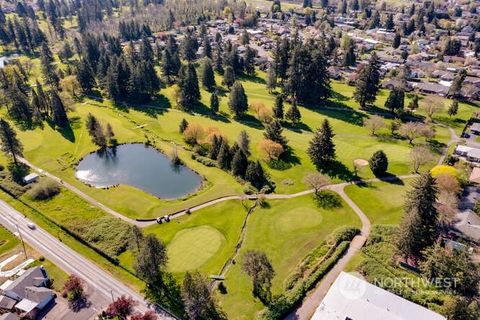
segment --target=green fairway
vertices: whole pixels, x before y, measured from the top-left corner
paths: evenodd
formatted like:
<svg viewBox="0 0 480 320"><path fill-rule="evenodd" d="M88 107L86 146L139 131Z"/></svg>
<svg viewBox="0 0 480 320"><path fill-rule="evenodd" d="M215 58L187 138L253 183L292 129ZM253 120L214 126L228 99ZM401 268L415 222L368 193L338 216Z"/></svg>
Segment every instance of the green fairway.
<svg viewBox="0 0 480 320"><path fill-rule="evenodd" d="M178 129L180 121L184 118L190 123L199 123L204 129L217 128L233 144L242 129L248 132L251 142L252 159L262 159L259 144L263 137L264 126L252 115L238 122L230 117L227 104L228 94L222 97L220 103L220 116L209 117L206 107L209 103L210 94L202 89L202 107L195 113L188 113L175 109L173 86L161 90L161 97L148 107L115 108L108 100L98 101L87 99L75 104L70 115L72 122L71 131L58 132L47 126L33 130L20 131L19 135L25 147L25 155L27 159L74 185L103 203L127 216L135 218L155 218L223 196L242 193L243 187L229 174L217 168L204 166L191 158L191 149L172 145L186 146ZM373 136L362 124L369 112L359 111L358 105L352 98L354 88L345 84L333 81L332 86L335 92L329 103L312 108L300 107L303 123L295 127L285 126L284 133L292 149L289 159L280 167L271 167L262 160L263 166L276 184L276 193L292 193L306 189L302 181L307 172L315 170L307 154L307 149L314 132L325 118L331 122L334 131L337 157L341 163L334 170L332 180L336 182L350 178L354 159L369 159L376 150L384 150L389 160L389 172L398 175L411 173L409 154L411 147L406 141L392 138L387 129L382 129L378 137ZM175 148L185 164L205 177L204 186L194 194L177 200L163 200L132 187L123 185L109 190L94 189L83 184L74 177L74 166L82 157L96 149L85 127L85 119L90 112L104 124L110 123L120 143L149 141L168 155ZM273 107L275 96L268 93L264 82L265 74L259 71L256 77L245 77L241 79L250 103L262 103L268 107ZM444 112L438 114L438 119L458 123L456 129L462 125L476 107L472 105L460 104L459 115L445 120ZM435 126L439 147L451 140L447 128ZM376 103L377 109L386 112L383 105L388 93L381 90ZM374 177L369 169L365 168L359 174L364 179ZM221 77L217 75L217 83L221 83ZM387 125L392 120L386 118ZM286 102L285 109L290 106Z"/></svg>
<svg viewBox="0 0 480 320"><path fill-rule="evenodd" d="M222 267L231 255L238 240L240 233L242 224L247 212L245 208L240 201L228 201L203 209L161 225L154 225L145 229L146 233L153 233L161 239L167 244L168 254L169 259L168 266L170 271L179 276L185 271L198 270L210 275L219 273ZM246 205L254 205L250 201ZM131 263L126 260L126 264Z"/></svg>
<svg viewBox="0 0 480 320"><path fill-rule="evenodd" d="M386 182L375 182L364 185L350 185L345 188L345 191L350 198L358 205L367 216L372 224L398 224L403 216L403 207L406 190L413 179L409 179L394 183Z"/></svg>
<svg viewBox="0 0 480 320"><path fill-rule="evenodd" d="M251 249L264 251L272 263L275 271L275 276L273 280L273 294L280 294L283 290L285 281L302 259L332 233L336 229L343 226L360 226L360 221L351 209L342 201L343 207L332 210L319 209L313 200L312 195L287 200L275 200L269 201L267 207L255 209L248 222L246 238L236 264L230 269L224 282L227 291L226 295L220 295L221 303L229 318L230 319L253 319L258 311L263 310L263 305L252 296L252 285L251 280L241 269L242 254ZM242 310L241 314L237 310Z"/></svg>
<svg viewBox="0 0 480 320"><path fill-rule="evenodd" d="M216 254L220 247L225 244L226 240L224 236L216 229L209 226L201 226L182 230L175 235L168 247L169 265L169 269L179 272L194 270L200 267Z"/></svg>

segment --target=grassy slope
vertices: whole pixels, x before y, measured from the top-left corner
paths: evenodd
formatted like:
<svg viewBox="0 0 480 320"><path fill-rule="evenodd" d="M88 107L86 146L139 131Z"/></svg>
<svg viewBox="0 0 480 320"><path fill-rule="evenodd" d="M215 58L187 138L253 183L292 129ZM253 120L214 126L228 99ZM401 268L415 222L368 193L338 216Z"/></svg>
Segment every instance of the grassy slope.
<svg viewBox="0 0 480 320"><path fill-rule="evenodd" d="M73 136L65 137L48 127L18 133L24 143L26 157L34 163L72 183L109 206L131 217L154 217L168 213L221 196L242 192L242 187L229 175L216 168L208 168L190 159L190 153L180 149L180 156L188 165L206 177L207 181L206 186L194 196L174 201L164 201L131 187L123 186L108 191L92 189L75 179L72 166L82 157L95 149L84 127L86 115L91 112L105 123L110 122L120 142L145 141L146 135L167 153L172 149L171 144L161 140L163 139L183 144L182 136L178 132L178 125L182 118L186 118L189 122L197 122L206 127L217 127L228 137L231 142L235 141L240 130L245 130L250 134L253 158L261 158L258 148L259 143L263 138L263 126L251 116L246 121L238 122L224 116L213 119L203 114L206 108L199 110L200 114L189 114L174 109L134 110L125 111L111 107L108 102L97 102L88 100L76 104L71 117L77 119L72 126ZM305 188L302 182L304 173L315 170L306 153L313 132L320 124L323 119L328 118L334 127L338 159L349 169L353 169L353 161L358 158L368 159L377 149L385 150L390 162L390 172L400 175L410 172L408 154L410 146L404 141L385 138L386 128L382 138L372 137L361 124L366 115L356 110L356 103L350 99L354 88L335 82L332 87L338 94L332 100L332 104L348 107L351 111L301 108L303 125L298 128L286 128L284 132L289 141L294 153L290 167L283 170L267 169L277 184L277 192L282 193L296 192ZM263 80L264 74L259 72L259 77L244 79L244 84L250 102L261 102L268 106L273 106L274 96L267 93ZM157 105L161 107L169 107L173 98L173 87L162 90L163 97ZM437 139L442 143L449 141L449 134L445 128L437 127ZM470 113L473 107L461 105L459 114L462 122ZM221 99L221 112L228 114L228 96ZM209 94L202 90L202 103L208 106ZM386 92L381 92L377 105L381 107L386 97ZM361 172L364 178L373 177L368 169ZM137 125L146 125L138 129ZM287 180L294 183L283 183ZM217 76L218 83L222 80Z"/></svg>
<svg viewBox="0 0 480 320"><path fill-rule="evenodd" d="M346 187L345 191L350 198L356 203L369 218L372 224L398 224L403 216L403 206L405 193L409 185L412 180L410 179L396 183L380 182L369 183L365 185L351 185Z"/></svg>
<svg viewBox="0 0 480 320"><path fill-rule="evenodd" d="M153 225L145 230L146 233L154 233L168 245L168 251L170 260L169 265L170 271L179 276L181 272L197 269L207 274L217 274L233 252L233 249L237 242L242 224L246 214L246 210L240 201L229 201L223 203L194 212L194 213L161 225ZM131 266L131 258L127 255L120 258L123 264ZM187 250L190 252L197 250L196 254L187 254L181 249ZM198 238L192 240L191 236L197 236ZM247 207L253 203L246 203ZM217 248L215 251L211 248Z"/></svg>
<svg viewBox="0 0 480 320"><path fill-rule="evenodd" d="M263 308L262 304L257 300L253 298L251 292L252 288L251 281L241 270L241 254L250 249L255 249L264 251L271 261L276 273L273 283L273 294L282 293L284 281L303 257L322 242L336 228L347 225L360 226L360 221L350 208L344 203L342 208L331 210L318 209L311 196L304 196L286 201L269 201L269 206L265 208L255 209L248 222L246 239L241 251L239 260L230 270L224 283L228 294L220 296L222 306L227 313L230 319L253 319L255 314Z"/></svg>

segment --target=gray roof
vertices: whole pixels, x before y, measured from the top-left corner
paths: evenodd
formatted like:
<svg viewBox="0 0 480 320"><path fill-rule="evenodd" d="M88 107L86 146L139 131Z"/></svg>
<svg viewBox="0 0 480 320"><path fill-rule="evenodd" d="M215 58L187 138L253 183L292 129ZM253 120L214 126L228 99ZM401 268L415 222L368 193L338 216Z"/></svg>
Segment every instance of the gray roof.
<svg viewBox="0 0 480 320"><path fill-rule="evenodd" d="M362 320L446 320L443 316L369 283L348 273L342 272L337 278L330 288L311 319L314 320L343 320L347 319Z"/></svg>
<svg viewBox="0 0 480 320"><path fill-rule="evenodd" d="M17 301L13 299L6 296L0 296L0 309L3 309L8 310L12 309L14 305L15 305ZM0 318L1 320L1 316Z"/></svg>
<svg viewBox="0 0 480 320"><path fill-rule="evenodd" d="M456 229L475 241L480 241L480 218L477 214L470 210L466 210L457 214L458 221L455 225L455 229Z"/></svg>
<svg viewBox="0 0 480 320"><path fill-rule="evenodd" d="M474 123L470 126L470 130L476 131L480 131L480 123Z"/></svg>
<svg viewBox="0 0 480 320"><path fill-rule="evenodd" d="M26 270L23 274L12 282L4 291L11 291L15 292L18 296L23 297L25 296L25 289L28 287L37 287L42 286L44 282L48 279L46 272L40 267L35 267Z"/></svg>
<svg viewBox="0 0 480 320"><path fill-rule="evenodd" d="M20 319L16 314L10 313L6 313L2 315L0 315L0 320L16 320Z"/></svg>
<svg viewBox="0 0 480 320"><path fill-rule="evenodd" d="M39 303L43 302L45 299L50 298L53 294L53 290L43 287L26 287L25 290L25 298L32 301Z"/></svg>

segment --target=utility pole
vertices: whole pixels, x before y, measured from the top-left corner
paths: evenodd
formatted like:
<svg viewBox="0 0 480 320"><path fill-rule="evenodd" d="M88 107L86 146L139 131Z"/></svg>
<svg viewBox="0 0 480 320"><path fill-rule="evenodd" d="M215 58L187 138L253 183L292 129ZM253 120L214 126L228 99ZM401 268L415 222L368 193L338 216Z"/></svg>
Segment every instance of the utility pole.
<svg viewBox="0 0 480 320"><path fill-rule="evenodd" d="M114 290L110 289L112 301L112 304L114 302L114 298L113 291Z"/></svg>
<svg viewBox="0 0 480 320"><path fill-rule="evenodd" d="M23 248L24 254L26 259L28 258L26 250L24 240L23 242L23 238L21 234L20 230L18 226L18 224L16 224L17 231L19 235L19 237L21 241Z"/></svg>

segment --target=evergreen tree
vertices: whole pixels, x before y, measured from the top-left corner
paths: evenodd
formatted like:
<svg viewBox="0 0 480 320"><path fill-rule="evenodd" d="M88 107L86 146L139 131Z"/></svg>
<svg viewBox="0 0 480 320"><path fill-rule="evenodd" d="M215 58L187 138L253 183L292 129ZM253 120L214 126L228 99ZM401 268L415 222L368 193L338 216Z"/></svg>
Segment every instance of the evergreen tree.
<svg viewBox="0 0 480 320"><path fill-rule="evenodd" d="M42 70L43 75L47 84L54 90L58 90L59 88L60 79L57 73L57 70L53 64L54 58L53 60L53 55L49 48L47 43L44 41L41 47L40 58Z"/></svg>
<svg viewBox="0 0 480 320"><path fill-rule="evenodd" d="M384 106L392 112L394 112L398 113L402 111L404 107L404 98L405 94L403 89L395 87L391 90L387 99Z"/></svg>
<svg viewBox="0 0 480 320"><path fill-rule="evenodd" d="M411 248L409 254L418 257L424 249L432 245L436 239L436 233L438 214L436 207L437 193L437 187L434 179L430 173L424 173L412 183L412 189L407 193L405 207L405 212L418 216L416 217L409 217L412 221L416 221L415 224L404 220L403 224L408 225L414 225L409 228L413 228L417 236L411 240L412 244L406 247ZM401 242L407 242L410 240L406 239Z"/></svg>
<svg viewBox="0 0 480 320"><path fill-rule="evenodd" d="M459 108L458 102L457 100L453 100L451 104L448 109L448 113L450 117L456 115L458 112L458 106Z"/></svg>
<svg viewBox="0 0 480 320"><path fill-rule="evenodd" d="M235 80L235 76L233 68L231 66L227 66L225 69L223 83L225 85L230 89L233 84L234 84Z"/></svg>
<svg viewBox="0 0 480 320"><path fill-rule="evenodd" d="M235 119L243 116L248 109L248 99L246 94L242 85L239 81L235 81L232 87L229 97L229 103L228 103L230 110L234 115Z"/></svg>
<svg viewBox="0 0 480 320"><path fill-rule="evenodd" d="M229 170L231 167L231 160L232 158L228 144L226 141L222 141L222 144L220 148L218 153L217 160L219 167L224 170Z"/></svg>
<svg viewBox="0 0 480 320"><path fill-rule="evenodd" d="M216 85L214 73L212 65L211 60L207 58L203 58L202 69L202 75L201 77L203 86L209 91L212 91Z"/></svg>
<svg viewBox="0 0 480 320"><path fill-rule="evenodd" d="M396 49L400 46L401 42L401 35L397 32L394 37L392 45L393 48Z"/></svg>
<svg viewBox="0 0 480 320"><path fill-rule="evenodd" d="M276 119L283 120L284 116L283 102L283 98L280 94L276 96L275 100L275 104L273 110L274 116Z"/></svg>
<svg viewBox="0 0 480 320"><path fill-rule="evenodd" d="M245 175L245 179L253 186L259 190L264 186L265 182L265 177L264 172L262 167L258 161L252 161L248 163L247 169Z"/></svg>
<svg viewBox="0 0 480 320"><path fill-rule="evenodd" d="M189 125L188 121L184 118L183 118L180 123L179 126L179 131L182 135L183 133L188 126Z"/></svg>
<svg viewBox="0 0 480 320"><path fill-rule="evenodd" d="M64 104L63 103L57 92L54 90L50 92L50 100L52 112L52 120L54 124L62 128L68 127L69 123L69 122Z"/></svg>
<svg viewBox="0 0 480 320"><path fill-rule="evenodd" d="M14 162L15 166L18 166L18 162L17 157L22 156L23 148L22 144L18 139L16 133L12 127L4 119L0 119L0 139L1 143L0 148L5 153L7 157L11 156Z"/></svg>
<svg viewBox="0 0 480 320"><path fill-rule="evenodd" d="M212 114L216 114L219 110L219 98L216 92L213 92L210 99L210 110Z"/></svg>
<svg viewBox="0 0 480 320"><path fill-rule="evenodd" d="M419 101L418 95L416 94L414 95L413 95L412 99L409 104L408 107L410 110L414 110L418 109L419 105L418 101Z"/></svg>
<svg viewBox="0 0 480 320"><path fill-rule="evenodd" d="M462 69L454 78L452 84L449 89L448 95L452 97L457 98L461 96L461 91L463 83L466 77L467 73L465 69Z"/></svg>
<svg viewBox="0 0 480 320"><path fill-rule="evenodd" d="M393 19L393 16L390 12L387 16L387 18L385 22L385 29L389 30L393 30L395 26Z"/></svg>
<svg viewBox="0 0 480 320"><path fill-rule="evenodd" d="M344 54L344 61L343 65L346 66L355 66L356 62L355 45L355 43L351 38L347 47Z"/></svg>
<svg viewBox="0 0 480 320"><path fill-rule="evenodd" d="M245 56L244 61L245 72L249 75L251 76L255 75L255 58L257 54L256 50L247 45L246 48Z"/></svg>
<svg viewBox="0 0 480 320"><path fill-rule="evenodd" d="M214 135L212 141L211 148L209 154L209 158L214 159L212 160L217 160L218 156L219 153L223 143L223 138L220 136Z"/></svg>
<svg viewBox="0 0 480 320"><path fill-rule="evenodd" d="M238 176L243 178L245 175L246 170L248 165L248 161L247 158L242 149L239 148L233 157L231 165L233 175Z"/></svg>
<svg viewBox="0 0 480 320"><path fill-rule="evenodd" d="M206 58L212 59L212 50L210 42L207 35L204 35L203 38L203 40L204 56Z"/></svg>
<svg viewBox="0 0 480 320"><path fill-rule="evenodd" d="M276 76L274 64L270 63L267 71L267 80L266 82L269 93L272 93L274 89L275 91L276 85Z"/></svg>
<svg viewBox="0 0 480 320"><path fill-rule="evenodd" d="M239 147L247 157L250 155L250 139L248 133L244 130L242 130L239 134L237 141L237 144Z"/></svg>
<svg viewBox="0 0 480 320"><path fill-rule="evenodd" d="M423 236L418 232L421 228L421 222L419 216L416 211L409 211L411 212L406 212L400 224L396 239L396 244L397 252L406 258L414 256L418 254L421 250L423 246L421 237Z"/></svg>
<svg viewBox="0 0 480 320"><path fill-rule="evenodd" d="M370 159L369 162L370 169L371 169L375 176L380 176L384 175L387 171L388 167L388 160L386 154L381 150L379 150L374 153Z"/></svg>
<svg viewBox="0 0 480 320"><path fill-rule="evenodd" d="M286 119L290 121L294 124L297 124L301 119L301 114L296 102L294 100L293 102L286 114Z"/></svg>
<svg viewBox="0 0 480 320"><path fill-rule="evenodd" d="M183 47L183 54L185 59L190 62L196 59L196 53L198 49L198 44L194 37L190 34L189 34L184 38Z"/></svg>
<svg viewBox="0 0 480 320"><path fill-rule="evenodd" d="M95 79L92 71L90 66L88 64L85 59L81 59L78 64L76 77L84 93L91 93L92 90L95 84Z"/></svg>
<svg viewBox="0 0 480 320"><path fill-rule="evenodd" d="M307 151L313 164L319 169L324 169L331 161L335 159L335 146L333 142L333 138L334 134L329 122L328 119L325 119L322 124L322 125L315 133L313 138L310 142L309 147Z"/></svg>
<svg viewBox="0 0 480 320"><path fill-rule="evenodd" d="M178 85L179 89L177 99L178 104L185 110L191 110L200 99L200 93L196 71L192 63L188 63L188 65L183 65L179 73Z"/></svg>
<svg viewBox="0 0 480 320"><path fill-rule="evenodd" d="M281 121L275 120L266 125L264 135L265 138L280 144L285 149L287 148L288 140L282 135L283 129L280 122Z"/></svg>
<svg viewBox="0 0 480 320"><path fill-rule="evenodd" d="M357 77L356 84L356 88L354 93L354 97L356 101L360 104L361 108L365 109L368 103L372 103L376 100L376 96L379 90L380 76L380 63L378 58L376 54L373 52L370 58L368 64L364 65L359 72Z"/></svg>

